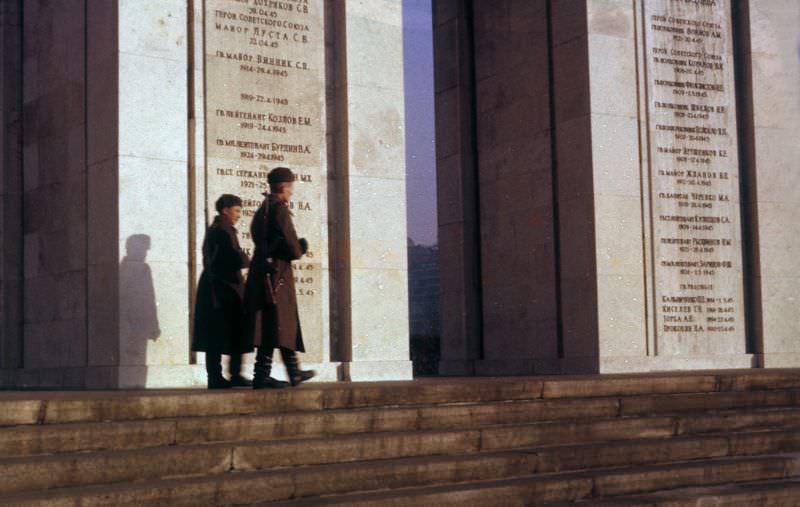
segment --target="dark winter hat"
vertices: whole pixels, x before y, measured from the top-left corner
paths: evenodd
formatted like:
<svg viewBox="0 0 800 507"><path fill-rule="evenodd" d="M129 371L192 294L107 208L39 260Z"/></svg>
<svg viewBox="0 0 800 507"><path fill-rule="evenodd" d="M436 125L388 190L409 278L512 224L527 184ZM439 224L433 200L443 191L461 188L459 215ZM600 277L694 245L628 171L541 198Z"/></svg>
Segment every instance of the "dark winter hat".
<svg viewBox="0 0 800 507"><path fill-rule="evenodd" d="M295 181L295 176L289 168L283 167L277 167L268 173L268 183L271 185L287 182L291 182Z"/></svg>
<svg viewBox="0 0 800 507"><path fill-rule="evenodd" d="M215 204L216 212L221 213L224 208L236 206L242 206L242 200L238 196L231 194L222 194L218 199Z"/></svg>

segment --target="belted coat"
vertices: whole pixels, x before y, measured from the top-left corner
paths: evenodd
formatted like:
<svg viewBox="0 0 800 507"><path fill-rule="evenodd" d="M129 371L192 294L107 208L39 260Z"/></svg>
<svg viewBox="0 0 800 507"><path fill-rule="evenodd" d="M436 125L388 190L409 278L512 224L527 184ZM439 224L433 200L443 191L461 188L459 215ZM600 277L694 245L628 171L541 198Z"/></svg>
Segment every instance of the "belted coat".
<svg viewBox="0 0 800 507"><path fill-rule="evenodd" d="M292 215L287 203L275 194L268 194L253 218L250 229L254 247L253 258L246 283L245 298L249 316L249 334L254 345L260 347L282 347L301 352L305 351L299 317L292 262L301 258L305 253L294 227ZM269 301L267 277L269 277L274 293L274 301ZM269 268L268 258L272 260L273 270Z"/></svg>

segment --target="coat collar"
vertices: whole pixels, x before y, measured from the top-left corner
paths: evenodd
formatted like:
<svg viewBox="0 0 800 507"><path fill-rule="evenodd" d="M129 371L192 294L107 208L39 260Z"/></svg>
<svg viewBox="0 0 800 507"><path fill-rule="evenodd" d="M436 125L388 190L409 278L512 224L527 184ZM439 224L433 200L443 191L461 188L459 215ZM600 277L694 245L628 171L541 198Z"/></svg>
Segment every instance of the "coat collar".
<svg viewBox="0 0 800 507"><path fill-rule="evenodd" d="M231 234L236 234L237 232L236 228L222 217L221 215L216 215L210 227L215 227L223 230Z"/></svg>
<svg viewBox="0 0 800 507"><path fill-rule="evenodd" d="M270 205L275 204L279 204L288 205L281 197L276 194L275 194L269 193L271 194L267 194L267 201Z"/></svg>

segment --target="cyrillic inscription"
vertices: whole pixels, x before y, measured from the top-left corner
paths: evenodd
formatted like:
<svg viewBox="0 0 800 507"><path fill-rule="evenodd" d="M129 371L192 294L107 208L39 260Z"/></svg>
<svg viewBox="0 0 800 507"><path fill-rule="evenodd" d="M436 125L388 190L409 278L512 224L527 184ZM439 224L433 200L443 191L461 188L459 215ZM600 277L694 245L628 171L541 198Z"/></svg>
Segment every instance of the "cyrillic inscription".
<svg viewBox="0 0 800 507"><path fill-rule="evenodd" d="M729 0L646 0L644 14L647 59L646 69L651 167L650 175L657 347L658 354L681 355L709 355L744 353L745 347L742 302L742 265L740 235L740 212L731 26Z"/></svg>
<svg viewBox="0 0 800 507"><path fill-rule="evenodd" d="M232 193L243 197L245 220L239 225L242 247L252 254L252 244L248 230L251 218L263 199L262 193L267 191L267 173L276 166L288 166L299 176L291 208L298 233L308 239L311 249L301 261L295 263L295 279L306 344L312 354L319 345L313 335L322 336L321 264L318 252L326 225L320 204L326 181L319 176L325 147L324 116L324 45L322 0L206 0L204 28L205 60L205 112L208 210L213 211L213 202L221 193Z"/></svg>

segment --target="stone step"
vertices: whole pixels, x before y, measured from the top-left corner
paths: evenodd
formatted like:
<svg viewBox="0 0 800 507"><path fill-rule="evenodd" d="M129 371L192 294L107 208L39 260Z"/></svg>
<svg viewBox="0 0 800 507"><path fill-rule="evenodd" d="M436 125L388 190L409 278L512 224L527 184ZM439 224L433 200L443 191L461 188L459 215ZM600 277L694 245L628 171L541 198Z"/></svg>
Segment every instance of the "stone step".
<svg viewBox="0 0 800 507"><path fill-rule="evenodd" d="M0 457L6 457L106 449L131 449L165 445L234 441L263 440L293 437L309 437L372 432L407 431L430 429L465 429L505 423L522 423L550 420L616 417L619 412L619 401L613 398L599 399L576 399L448 405L437 405L303 411L275 414L237 415L88 423L19 426L0 428Z"/></svg>
<svg viewBox="0 0 800 507"><path fill-rule="evenodd" d="M796 389L781 390L726 392L640 396L620 397L620 414L625 415L642 415L665 414L695 410L723 410L733 408L742 409L768 407L784 407L800 405L800 390Z"/></svg>
<svg viewBox="0 0 800 507"><path fill-rule="evenodd" d="M800 502L800 479L787 479L785 480L772 480L738 483L720 486L715 486L680 488L643 495L635 495L612 499L587 500L560 506L585 507L693 507L724 506L796 507Z"/></svg>
<svg viewBox="0 0 800 507"><path fill-rule="evenodd" d="M674 436L676 421L668 417L631 418L487 427L479 430L431 431L372 433L319 438L158 447L143 450L76 453L0 460L0 494L74 486L196 475L208 475L289 467L417 457L535 449L524 452L537 454L537 471L554 471L648 462L639 459L679 459L679 453L686 453L685 459L731 455L752 455L779 451L800 450L800 430L740 432L689 439ZM617 440L611 447L576 444L595 444ZM660 439L663 444L649 439Z"/></svg>
<svg viewBox="0 0 800 507"><path fill-rule="evenodd" d="M403 407L304 411L275 414L172 418L131 421L29 425L0 428L0 458L106 449L135 449L167 445L322 436L374 432L449 429L472 429L501 424L520 424L547 421L612 418L618 416L627 398L600 398L544 400L471 404L413 406ZM705 405L689 395L658 395L650 397L637 397L634 406L653 405L653 413L680 414L678 434L760 427L784 427L798 420L798 409L777 409L773 407L790 406L797 397L797 391L756 391L752 392L705 394ZM721 410L713 414L698 410L705 407ZM746 412L731 409L739 407L752 409ZM643 411L631 410L640 417ZM681 396L688 398L681 403Z"/></svg>
<svg viewBox="0 0 800 507"><path fill-rule="evenodd" d="M374 493L366 493L272 502L263 502L257 505L276 507L304 507L330 505L345 505L355 507L416 507L423 505L471 507L487 506L574 505L595 505L590 499L612 495L628 495L657 490L695 487L697 491L710 486L745 482L781 480L800 477L800 457L796 455L777 455L755 458L726 458L685 463L632 467L609 470L540 475L503 480L477 481L461 484L412 488ZM711 503L696 503L691 505L716 505ZM776 498L785 498L787 494L781 493Z"/></svg>
<svg viewBox="0 0 800 507"><path fill-rule="evenodd" d="M733 392L784 389L797 389L800 385L800 370L736 371L701 373L703 372L604 376L601 382L593 376L504 379L442 379L401 382L311 384L299 389L272 391L237 390L232 392L211 392L199 390L175 390L88 392L24 392L0 393L0 426L92 422L238 414L281 413L296 411L372 407L574 398L609 397L662 394ZM643 406L631 401L626 410L644 410Z"/></svg>
<svg viewBox="0 0 800 507"><path fill-rule="evenodd" d="M604 491L628 491L625 480L638 481L632 491L647 490L647 480L664 481L665 470L677 470L678 481L696 480L695 468L686 471L687 461L724 457L727 452L726 437L679 437L675 439L610 442L580 446L559 446L494 453L490 452L449 456L419 457L295 467L258 471L237 469L237 473L223 473L184 479L155 480L68 488L45 492L21 494L4 498L4 505L49 505L58 498L60 505L194 505L243 504L299 498L310 498L375 490L443 486L471 482L525 477L530 481L535 474L548 480L536 484L558 491L586 483L587 473L561 475L554 473L586 469L593 469L590 489L600 487ZM755 470L769 470L771 479L779 463L785 468L789 462L782 458L768 460L774 464L767 468L762 458L739 459L737 466L750 470L754 463L759 463ZM672 468L629 468L632 464L677 462ZM732 473L731 461L711 461L724 464L724 478ZM800 465L791 460L793 468L800 470ZM711 467L714 474L722 473Z"/></svg>

